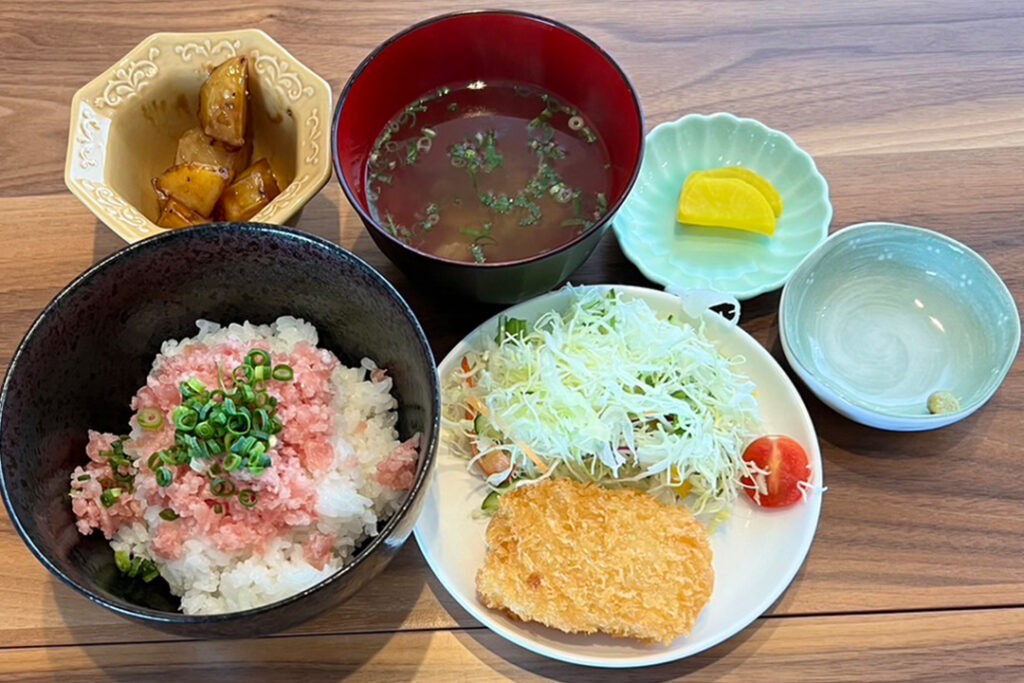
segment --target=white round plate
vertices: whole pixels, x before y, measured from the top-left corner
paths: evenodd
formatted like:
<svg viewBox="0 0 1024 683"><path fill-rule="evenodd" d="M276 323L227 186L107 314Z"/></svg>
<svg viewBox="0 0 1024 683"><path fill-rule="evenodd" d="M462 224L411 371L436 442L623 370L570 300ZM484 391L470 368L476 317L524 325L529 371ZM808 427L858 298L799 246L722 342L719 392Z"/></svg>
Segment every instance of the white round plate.
<svg viewBox="0 0 1024 683"><path fill-rule="evenodd" d="M567 634L539 624L523 622L485 607L476 596L475 575L484 562L487 520L475 515L486 493L486 485L478 474L467 470L466 462L451 453L442 440L430 489L415 529L415 537L432 571L461 606L491 630L522 647L555 659L588 666L621 668L653 665L681 659L716 645L744 628L771 606L789 584L807 556L817 525L821 503L820 493L809 493L806 501L782 510L759 509L741 493L729 522L720 525L712 535L715 578L714 592L691 634L665 646L603 636ZM726 355L742 355L746 361L737 368L755 382L765 434L785 434L805 447L811 462L813 483L823 484L821 456L812 422L793 384L768 352L742 329L732 326L714 313L704 315L707 334ZM532 321L548 310L566 310L572 295L566 288L508 308L503 314ZM438 368L443 383L469 349L479 348L484 337L495 335L497 315L474 330L448 354ZM614 286L623 296L644 299L657 313L683 315L681 301L674 295L646 288Z"/></svg>

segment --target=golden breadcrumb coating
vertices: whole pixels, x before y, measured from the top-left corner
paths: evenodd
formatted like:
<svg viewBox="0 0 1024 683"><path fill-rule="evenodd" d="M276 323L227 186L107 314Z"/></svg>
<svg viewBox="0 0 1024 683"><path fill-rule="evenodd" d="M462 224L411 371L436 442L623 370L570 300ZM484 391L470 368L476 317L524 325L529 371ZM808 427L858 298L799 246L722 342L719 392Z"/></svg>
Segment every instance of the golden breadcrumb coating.
<svg viewBox="0 0 1024 683"><path fill-rule="evenodd" d="M689 634L713 590L712 549L707 531L685 508L663 504L648 494L631 490L609 490L568 480L548 481L520 488L501 497L500 505L487 530L487 556L475 580L482 602L490 608L504 610L521 619L538 622L566 632L602 633L668 644L680 636Z"/></svg>

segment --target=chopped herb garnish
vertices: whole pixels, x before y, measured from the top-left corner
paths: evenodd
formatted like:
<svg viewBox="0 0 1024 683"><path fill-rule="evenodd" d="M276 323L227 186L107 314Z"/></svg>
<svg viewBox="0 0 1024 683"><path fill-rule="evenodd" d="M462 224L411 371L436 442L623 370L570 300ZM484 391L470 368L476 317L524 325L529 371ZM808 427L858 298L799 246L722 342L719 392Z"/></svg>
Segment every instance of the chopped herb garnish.
<svg viewBox="0 0 1024 683"><path fill-rule="evenodd" d="M137 417L138 424L142 429L150 431L160 430L164 423L164 415L160 409L153 407L147 407L140 410Z"/></svg>
<svg viewBox="0 0 1024 683"><path fill-rule="evenodd" d="M121 496L123 492L121 488L111 488L103 491L100 497L100 501L103 507L107 508L112 507Z"/></svg>
<svg viewBox="0 0 1024 683"><path fill-rule="evenodd" d="M87 474L84 474L77 477L77 481L88 481L91 479L91 475Z"/></svg>
<svg viewBox="0 0 1024 683"><path fill-rule="evenodd" d="M294 369L288 364L273 364L270 353L262 349L254 349L248 353L243 362L229 374L233 385L227 390L223 370L218 375L218 388L211 391L195 377L179 385L183 403L171 414L175 428L174 447L151 454L146 463L161 488L173 484L176 468L187 466L206 475L211 482L211 494L221 497L233 496L238 488L228 475L245 467L251 476L258 476L272 464L267 451L273 446L275 435L283 429L282 421L276 416L277 400L267 393L267 382L272 381L287 382L294 378ZM107 507L112 506L125 490L131 491L134 477L130 461L124 454L122 441L113 444L108 458L114 468L114 479L107 477L100 480L104 490L100 502ZM170 509L160 512L160 517L171 522L178 516Z"/></svg>
<svg viewBox="0 0 1024 683"><path fill-rule="evenodd" d="M497 213L502 215L510 213L515 205L514 200L504 193L497 194L490 192L480 194L478 198L484 205Z"/></svg>
<svg viewBox="0 0 1024 683"><path fill-rule="evenodd" d="M391 234L396 237L398 236L399 228L400 226L395 222L393 217L390 213L386 213L385 216L384 226L387 231Z"/></svg>
<svg viewBox="0 0 1024 683"><path fill-rule="evenodd" d="M485 174L489 174L502 165L503 157L497 150L497 136L494 130L476 134L476 135L452 146L449 150L452 165L458 168L464 168L472 177L481 171Z"/></svg>
<svg viewBox="0 0 1024 683"><path fill-rule="evenodd" d="M143 582L148 583L159 577L159 571L156 565L151 560L143 558L139 556L133 556L129 553L125 551L117 551L115 554L115 565L119 572L130 578L141 578Z"/></svg>
<svg viewBox="0 0 1024 683"><path fill-rule="evenodd" d="M173 521L178 519L179 515L173 510L169 508L166 508L159 513L160 518L166 521Z"/></svg>

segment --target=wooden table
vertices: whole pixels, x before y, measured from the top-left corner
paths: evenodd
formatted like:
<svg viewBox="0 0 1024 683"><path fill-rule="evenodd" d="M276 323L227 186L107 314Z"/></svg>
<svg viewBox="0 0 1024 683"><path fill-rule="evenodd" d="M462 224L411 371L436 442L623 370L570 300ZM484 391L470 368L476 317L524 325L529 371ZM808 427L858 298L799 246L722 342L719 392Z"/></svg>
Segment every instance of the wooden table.
<svg viewBox="0 0 1024 683"><path fill-rule="evenodd" d="M928 226L968 243L990 261L1020 301L1024 279L1024 7L1016 0L791 1L523 2L518 7L555 17L584 31L614 54L641 94L648 127L690 112L731 111L786 131L814 156L831 185L835 228L875 218ZM846 421L803 391L819 434L828 484L818 536L804 567L783 597L746 631L700 656L633 674L639 679L754 680L859 680L932 679L1024 680L1024 425L1020 422L1024 377L1019 362L995 397L979 414L931 434L897 434L877 431ZM64 188L62 178L71 94L151 32L260 27L329 81L337 94L357 63L380 42L409 23L452 8L445 2L224 1L219 3L0 2L0 359L5 365L33 318L72 277L123 244ZM535 678L593 680L599 672L549 661L506 643L463 612L434 579L411 541L387 571L347 605L297 629L264 640L187 642L121 620L60 585L32 558L4 516L0 521L0 678L206 676L241 680L354 677L369 680ZM412 286L373 246L334 180L308 205L299 226L354 250L395 283L420 316L439 356L494 310L434 297ZM609 235L573 281L646 284ZM778 292L748 302L743 323L783 364L776 326Z"/></svg>

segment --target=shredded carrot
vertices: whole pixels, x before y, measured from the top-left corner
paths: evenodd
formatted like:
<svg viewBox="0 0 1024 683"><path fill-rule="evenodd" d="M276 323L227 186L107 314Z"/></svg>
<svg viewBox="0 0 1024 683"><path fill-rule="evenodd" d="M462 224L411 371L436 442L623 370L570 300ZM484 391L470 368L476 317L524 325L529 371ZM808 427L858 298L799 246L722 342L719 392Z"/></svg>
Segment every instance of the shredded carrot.
<svg viewBox="0 0 1024 683"><path fill-rule="evenodd" d="M487 407L478 399L475 397L470 397L467 401L470 405L472 410L473 410L478 414L488 415Z"/></svg>
<svg viewBox="0 0 1024 683"><path fill-rule="evenodd" d="M526 454L542 472L548 472L548 467L528 445L519 441L515 441L516 445L520 447Z"/></svg>

